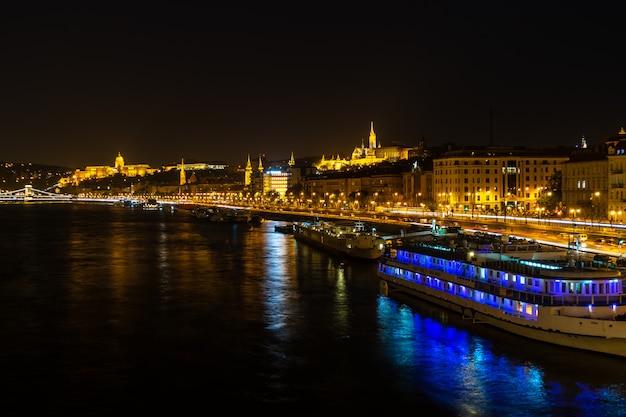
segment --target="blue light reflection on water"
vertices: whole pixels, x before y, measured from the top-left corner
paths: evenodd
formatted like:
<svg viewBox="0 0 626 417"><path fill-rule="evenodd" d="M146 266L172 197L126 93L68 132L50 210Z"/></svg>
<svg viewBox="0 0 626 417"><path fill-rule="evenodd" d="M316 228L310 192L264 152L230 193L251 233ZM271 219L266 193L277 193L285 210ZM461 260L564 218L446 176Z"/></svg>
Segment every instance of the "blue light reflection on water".
<svg viewBox="0 0 626 417"><path fill-rule="evenodd" d="M429 386L428 393L439 402L449 404L457 411L459 416L536 416L626 416L625 383L584 383L575 381L560 383L547 377L542 366L530 360L510 358L505 354L495 353L491 342L466 330L447 323L447 313L438 312L439 316L432 317L416 312L410 307L382 294L378 300L378 312L381 342L384 353L401 375L397 389L409 393ZM536 348L542 348L543 344L537 344ZM575 368L579 363L572 363Z"/></svg>
<svg viewBox="0 0 626 417"><path fill-rule="evenodd" d="M17 415L6 410L12 406L24 412L33 406L37 411L18 415L110 416L120 411L150 414L167 410L176 415L194 415L217 404L227 403L232 414L262 407L276 415L317 417L404 414L407 408L421 415L452 416L592 416L625 415L626 360L577 353L488 331L489 326L474 324L446 311L395 293L389 297L380 295L375 265L344 261L274 231L271 221L257 226L212 224L189 216L112 207L26 205L1 207L3 232L0 280L0 360L6 385L0 400L5 415ZM422 413L426 407L448 411L447 403L457 412Z"/></svg>

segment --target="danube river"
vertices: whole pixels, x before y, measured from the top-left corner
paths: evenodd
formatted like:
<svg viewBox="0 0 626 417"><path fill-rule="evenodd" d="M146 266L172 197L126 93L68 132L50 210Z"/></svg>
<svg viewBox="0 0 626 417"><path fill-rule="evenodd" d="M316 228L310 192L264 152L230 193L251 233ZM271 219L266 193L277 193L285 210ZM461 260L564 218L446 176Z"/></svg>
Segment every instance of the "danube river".
<svg viewBox="0 0 626 417"><path fill-rule="evenodd" d="M208 223L182 211L147 211L116 206L58 203L54 204L0 204L1 231L0 272L0 360L3 388L0 392L0 408L5 415L88 416L164 413L180 416L262 412L288 416L340 416L410 414L446 416L626 416L626 360L546 345L509 335L400 294L384 292L375 273L376 264L350 261L326 254L273 229L276 222L267 220L256 226Z"/></svg>

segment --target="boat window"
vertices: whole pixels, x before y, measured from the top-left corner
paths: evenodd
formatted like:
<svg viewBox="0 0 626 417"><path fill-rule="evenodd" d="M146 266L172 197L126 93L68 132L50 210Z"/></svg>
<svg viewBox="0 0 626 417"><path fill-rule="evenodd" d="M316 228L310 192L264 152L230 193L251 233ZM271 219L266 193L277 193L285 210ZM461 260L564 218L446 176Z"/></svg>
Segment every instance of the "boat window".
<svg viewBox="0 0 626 417"><path fill-rule="evenodd" d="M533 315L533 305L529 303L527 304L525 304L525 314L529 315Z"/></svg>

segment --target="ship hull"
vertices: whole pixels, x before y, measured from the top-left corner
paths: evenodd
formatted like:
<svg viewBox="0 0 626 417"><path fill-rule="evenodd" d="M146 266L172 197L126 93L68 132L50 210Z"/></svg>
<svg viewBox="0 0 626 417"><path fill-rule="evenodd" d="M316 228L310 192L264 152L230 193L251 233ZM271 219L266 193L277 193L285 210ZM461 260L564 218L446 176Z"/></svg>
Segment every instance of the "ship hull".
<svg viewBox="0 0 626 417"><path fill-rule="evenodd" d="M626 322L601 320L591 318L559 316L557 312L558 309L547 306L541 306L537 321L506 315L500 310L477 302L404 280L400 278L386 274L379 270L378 275L388 286L407 294L440 306L459 314L478 323L483 323L520 336L547 343L588 351L618 356L626 357Z"/></svg>
<svg viewBox="0 0 626 417"><path fill-rule="evenodd" d="M375 261L384 253L385 246L383 239L374 235L346 234L338 236L330 233L322 229L318 229L306 224L294 224L294 229L293 234L295 239L319 248L334 254L347 256L352 258Z"/></svg>

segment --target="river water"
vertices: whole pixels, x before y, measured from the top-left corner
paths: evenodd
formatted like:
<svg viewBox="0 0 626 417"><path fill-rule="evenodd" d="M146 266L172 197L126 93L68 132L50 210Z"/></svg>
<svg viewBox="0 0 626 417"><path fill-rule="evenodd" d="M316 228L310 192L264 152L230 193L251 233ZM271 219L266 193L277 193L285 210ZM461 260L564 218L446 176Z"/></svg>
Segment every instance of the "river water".
<svg viewBox="0 0 626 417"><path fill-rule="evenodd" d="M261 412L290 416L390 415L397 412L444 416L626 416L626 360L533 342L461 319L458 315L398 293L386 293L376 275L376 264L340 259L273 230L276 222L268 220L256 226L215 224L197 219L183 211L146 211L116 206L58 203L54 204L0 204L1 234L0 267L0 367L4 387L0 392L0 408L5 415L106 416L125 414L173 413L177 416Z"/></svg>

